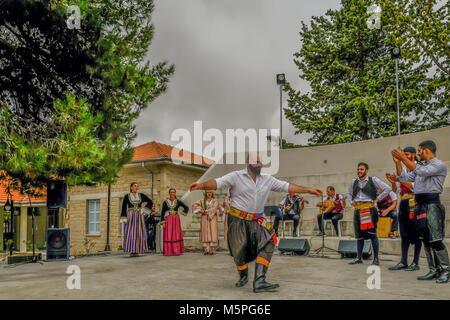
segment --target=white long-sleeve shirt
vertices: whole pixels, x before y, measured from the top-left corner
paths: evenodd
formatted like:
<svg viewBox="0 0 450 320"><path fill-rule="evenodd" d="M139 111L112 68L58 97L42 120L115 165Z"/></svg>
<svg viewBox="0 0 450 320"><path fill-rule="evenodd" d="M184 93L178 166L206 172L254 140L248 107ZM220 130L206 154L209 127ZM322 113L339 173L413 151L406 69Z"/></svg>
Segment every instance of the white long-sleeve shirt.
<svg viewBox="0 0 450 320"><path fill-rule="evenodd" d="M425 163L421 165L417 164L415 170L407 172L406 170L403 170L399 178L401 182L410 181L415 182L414 189L414 194L435 193L439 193L439 194L443 192L443 184L445 180L447 173L447 168L446 164L442 161L436 158L432 158L432 159Z"/></svg>
<svg viewBox="0 0 450 320"><path fill-rule="evenodd" d="M251 178L246 167L245 169L232 172L220 178L216 179L217 189L231 188L231 206L240 210L251 213L262 213L264 210L264 206L269 195L270 191L283 192L287 193L289 188L289 183L285 181L281 181L270 175L262 173L256 177L256 182Z"/></svg>

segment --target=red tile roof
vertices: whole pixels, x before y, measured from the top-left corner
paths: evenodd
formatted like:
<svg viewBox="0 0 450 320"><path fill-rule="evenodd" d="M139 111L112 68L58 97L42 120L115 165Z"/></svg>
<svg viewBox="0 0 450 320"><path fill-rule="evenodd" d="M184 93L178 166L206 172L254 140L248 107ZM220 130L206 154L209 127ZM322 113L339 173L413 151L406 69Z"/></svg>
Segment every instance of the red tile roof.
<svg viewBox="0 0 450 320"><path fill-rule="evenodd" d="M20 193L18 190L13 190L11 187L10 191L11 197L15 204L16 203L28 203L29 201L28 196ZM6 203L8 196L7 188L9 183L8 180L1 180L0 183L0 203ZM39 192L44 195L40 197L31 197L31 202L41 202L46 201L46 190L40 190Z"/></svg>
<svg viewBox="0 0 450 320"><path fill-rule="evenodd" d="M210 166L213 162L212 160L171 146L152 141L134 148L134 155L132 161L138 161L164 158L168 160L176 159L177 160L186 160L183 158L189 159L190 162L199 165ZM7 188L9 183L8 180L0 180L0 203L5 203L8 197ZM27 195L20 194L18 190L10 190L12 198L15 203L23 203L29 201ZM39 192L44 195L40 197L32 197L30 202L39 202L46 201L46 189Z"/></svg>
<svg viewBox="0 0 450 320"><path fill-rule="evenodd" d="M138 161L154 159L158 159L165 158L169 160L184 160L184 161L199 165L209 166L213 164L213 161L209 159L193 153L164 144L153 141L148 143L138 146L134 148L134 155L131 161ZM188 159L187 161L184 159Z"/></svg>

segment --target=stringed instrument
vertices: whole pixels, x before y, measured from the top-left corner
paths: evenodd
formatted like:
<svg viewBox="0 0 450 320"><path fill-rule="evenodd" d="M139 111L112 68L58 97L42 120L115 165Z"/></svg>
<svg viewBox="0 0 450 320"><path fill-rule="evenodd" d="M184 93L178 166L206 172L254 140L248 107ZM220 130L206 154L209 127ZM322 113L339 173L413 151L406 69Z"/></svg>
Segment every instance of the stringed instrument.
<svg viewBox="0 0 450 320"><path fill-rule="evenodd" d="M323 214L325 212L330 212L335 205L334 201L330 200L325 200L324 202L323 200L322 206L320 208L320 214Z"/></svg>
<svg viewBox="0 0 450 320"><path fill-rule="evenodd" d="M301 202L303 202L307 204L309 204L309 200L308 202L307 200L303 198L299 198L295 197L294 200L295 200L294 203L298 201L298 203L299 201L301 206ZM289 204L291 205L283 206L284 205L279 205L279 208L282 210L288 210L287 207L290 207L291 208L293 204Z"/></svg>

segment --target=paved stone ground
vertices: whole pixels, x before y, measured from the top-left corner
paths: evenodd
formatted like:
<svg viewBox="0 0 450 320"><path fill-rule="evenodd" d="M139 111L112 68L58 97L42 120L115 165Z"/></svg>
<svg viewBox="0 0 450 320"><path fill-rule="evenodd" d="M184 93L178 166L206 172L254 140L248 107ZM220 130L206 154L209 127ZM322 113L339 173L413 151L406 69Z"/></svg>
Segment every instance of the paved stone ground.
<svg viewBox="0 0 450 320"><path fill-rule="evenodd" d="M68 261L45 262L41 264L18 265L11 267L4 264L0 265L0 299L190 299L197 300L220 299L367 299L409 300L414 299L450 299L450 283L438 285L433 281L417 281L416 277L427 272L426 261L422 258L420 271L413 272L397 271L388 271L388 267L397 263L399 256L381 256L381 289L369 290L365 284L370 275L365 272L371 261L365 261L364 265L348 266L348 259L341 259L336 255L329 254L329 259L298 256L274 255L268 274L268 281L281 284L278 292L253 294L251 280L244 288L235 288L237 274L232 259L227 252L220 252L213 256L205 256L196 252L188 252L181 256L173 257L165 257L160 254L147 254L133 259L121 253L114 253L104 256L83 257ZM81 290L70 290L66 288L66 282L69 276L66 272L69 265L78 265L81 270ZM254 264L250 264L250 279L253 279Z"/></svg>

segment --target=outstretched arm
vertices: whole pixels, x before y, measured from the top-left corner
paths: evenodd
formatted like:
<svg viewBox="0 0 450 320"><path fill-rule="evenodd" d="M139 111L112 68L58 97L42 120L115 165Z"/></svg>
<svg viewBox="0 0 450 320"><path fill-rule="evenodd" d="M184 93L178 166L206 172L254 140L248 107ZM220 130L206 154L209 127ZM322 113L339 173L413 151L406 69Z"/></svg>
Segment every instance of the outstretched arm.
<svg viewBox="0 0 450 320"><path fill-rule="evenodd" d="M298 193L307 193L315 195L322 195L322 191L319 189L303 187L304 186L299 186L295 184L280 180L272 176L271 177L271 183L272 181L271 191L281 192Z"/></svg>
<svg viewBox="0 0 450 320"><path fill-rule="evenodd" d="M192 183L189 188L190 191L199 190L216 190L217 188L217 183L215 179L213 179L206 182L200 184L196 182Z"/></svg>
<svg viewBox="0 0 450 320"><path fill-rule="evenodd" d="M288 192L291 193L307 193L319 196L322 195L322 190L314 188L309 188L301 186L300 186L290 183L289 186Z"/></svg>

